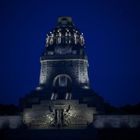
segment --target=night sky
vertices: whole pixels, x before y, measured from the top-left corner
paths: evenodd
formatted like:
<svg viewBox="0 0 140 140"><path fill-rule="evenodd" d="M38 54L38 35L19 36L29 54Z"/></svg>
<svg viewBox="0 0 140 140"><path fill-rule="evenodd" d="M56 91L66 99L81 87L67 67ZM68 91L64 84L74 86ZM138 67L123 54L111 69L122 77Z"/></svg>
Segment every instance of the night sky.
<svg viewBox="0 0 140 140"><path fill-rule="evenodd" d="M115 106L119 106L127 104L135 104L140 102L140 4L139 0L105 0L101 1L87 0L80 1L74 0L27 0L0 0L0 103L9 104L13 103L17 104L20 97L22 97L38 85L40 68L39 58L44 49L46 33L50 31L56 24L58 16L71 16L75 24L84 34L86 42L86 51L88 55L89 63L89 72L91 85L96 92L103 97L108 102Z"/></svg>

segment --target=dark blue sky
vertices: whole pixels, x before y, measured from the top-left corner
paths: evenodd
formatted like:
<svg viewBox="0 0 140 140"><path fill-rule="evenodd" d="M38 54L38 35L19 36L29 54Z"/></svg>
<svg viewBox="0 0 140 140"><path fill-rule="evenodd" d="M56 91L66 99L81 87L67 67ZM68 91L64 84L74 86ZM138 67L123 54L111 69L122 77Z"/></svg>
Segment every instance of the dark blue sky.
<svg viewBox="0 0 140 140"><path fill-rule="evenodd" d="M140 4L139 0L95 0L97 1L91 0L69 0L71 1L63 0L22 0L0 0L0 103L18 103L18 99L33 89L38 85L40 67L39 58L45 46L45 41L46 33L55 26L58 16L71 16L75 24L84 34L86 41L86 51L88 55L90 67L89 69L91 84L97 93L104 97L106 101L114 105L134 104L140 102Z"/></svg>

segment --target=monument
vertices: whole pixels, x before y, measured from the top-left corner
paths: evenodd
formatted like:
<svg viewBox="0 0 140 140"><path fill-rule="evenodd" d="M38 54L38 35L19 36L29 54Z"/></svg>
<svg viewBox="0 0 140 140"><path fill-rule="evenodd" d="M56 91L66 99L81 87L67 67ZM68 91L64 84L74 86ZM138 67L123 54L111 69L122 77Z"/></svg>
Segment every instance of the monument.
<svg viewBox="0 0 140 140"><path fill-rule="evenodd" d="M93 123L95 114L102 114L104 111L104 102L102 98L94 92L90 86L90 83L88 73L88 67L89 65L87 56L85 50L85 42L83 34L74 24L71 17L59 17L56 27L47 34L45 47L40 59L41 66L39 86L33 91L29 93L23 98L21 99L21 103L23 111L22 115L24 123L31 128L43 129L52 128L63 128L65 129L70 128L74 129L75 128L85 128L89 126Z"/></svg>

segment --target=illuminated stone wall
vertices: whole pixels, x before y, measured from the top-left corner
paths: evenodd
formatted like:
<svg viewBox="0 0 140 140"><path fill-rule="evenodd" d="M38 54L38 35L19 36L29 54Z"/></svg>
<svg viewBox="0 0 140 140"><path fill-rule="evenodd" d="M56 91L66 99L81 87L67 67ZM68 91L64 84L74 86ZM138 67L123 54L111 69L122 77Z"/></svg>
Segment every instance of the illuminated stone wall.
<svg viewBox="0 0 140 140"><path fill-rule="evenodd" d="M97 115L95 120L93 124L95 128L135 128L140 127L140 115Z"/></svg>
<svg viewBox="0 0 140 140"><path fill-rule="evenodd" d="M88 72L87 68L88 64L87 60L83 59L73 59L59 60L55 60L51 59L53 60L41 60L41 65L40 84L43 84L47 86L48 87L52 87L53 81L56 76L60 74L66 74L70 76L74 85L75 85L82 86L80 85L86 86L84 85L88 86L89 84Z"/></svg>
<svg viewBox="0 0 140 140"><path fill-rule="evenodd" d="M95 108L89 107L88 108L86 104L78 104L80 103L76 100L59 100L53 101L45 100L40 102L42 103L39 105L33 105L32 108L25 108L23 114L23 120L25 124L32 128L56 128L60 126L62 128L84 128L88 125L93 122L93 114L95 114L96 113ZM63 110L63 116L63 122L58 122L62 120L62 119L59 120L58 119L56 123L56 116L55 114L56 110L59 111ZM61 114L56 114L59 115ZM62 116L59 117L61 117L62 118Z"/></svg>
<svg viewBox="0 0 140 140"><path fill-rule="evenodd" d="M66 128L84 128L88 125L84 122L90 121L89 122L93 120L93 125L94 127L99 129L108 128L140 128L140 115L93 115L93 119L91 114L87 112L85 112L85 105L83 105L81 111L75 113L76 109L75 111L70 111L67 117L66 118L72 123L68 126L70 127L63 127ZM50 112L50 111L45 110L44 112L42 111L41 113L40 108L40 107L35 106L33 107L35 111L34 113L33 110L30 109L26 109L24 113L24 121L27 125L31 125L33 127L43 129L47 127L48 128L54 128L56 127L51 127L49 126L51 121L53 120L52 117L53 117ZM7 129L5 128L16 129L22 127L23 123L22 122L22 117L20 116L0 116L0 129ZM42 108L46 106L47 106L46 100L43 104L42 102ZM37 117L37 122L33 121L35 120L35 117ZM82 118L83 114L85 114L84 119L83 116ZM74 119L78 117L80 119ZM41 114L45 114L43 115L41 117ZM79 113L80 117L78 115ZM91 111L90 109L89 112ZM40 115L40 119L39 117ZM38 113L40 114L37 114ZM71 117L72 116L74 117ZM83 123L80 123L81 122ZM35 124L32 124L33 123Z"/></svg>
<svg viewBox="0 0 140 140"><path fill-rule="evenodd" d="M0 116L0 129L7 129L5 128L15 129L20 127L22 123L22 117L20 116Z"/></svg>

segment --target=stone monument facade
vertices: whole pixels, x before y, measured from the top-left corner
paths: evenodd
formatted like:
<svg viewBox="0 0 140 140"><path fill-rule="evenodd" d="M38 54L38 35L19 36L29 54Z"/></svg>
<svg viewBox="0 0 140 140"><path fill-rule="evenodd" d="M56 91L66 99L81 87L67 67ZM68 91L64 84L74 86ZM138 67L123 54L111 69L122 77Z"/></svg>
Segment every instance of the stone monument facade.
<svg viewBox="0 0 140 140"><path fill-rule="evenodd" d="M99 96L91 89L88 74L88 65L89 67L87 56L85 52L85 42L83 34L76 27L73 22L71 17L59 17L56 27L47 34L45 47L40 59L41 65L39 86L34 90L26 95L25 97L21 99L21 103L23 110L23 120L26 125L31 128L43 129L52 128L84 128L88 126L93 123L95 114L104 112L104 106L103 99Z"/></svg>

